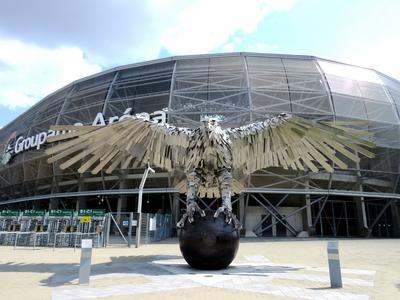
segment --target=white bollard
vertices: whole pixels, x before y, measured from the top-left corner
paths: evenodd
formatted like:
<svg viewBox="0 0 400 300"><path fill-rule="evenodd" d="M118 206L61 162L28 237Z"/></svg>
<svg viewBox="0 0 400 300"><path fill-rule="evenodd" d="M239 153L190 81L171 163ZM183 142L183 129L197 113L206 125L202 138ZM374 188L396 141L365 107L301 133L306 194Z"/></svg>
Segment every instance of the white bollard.
<svg viewBox="0 0 400 300"><path fill-rule="evenodd" d="M338 241L328 241L327 248L328 257L329 271L331 286L333 288L341 288L342 286L342 281L340 264L338 246Z"/></svg>
<svg viewBox="0 0 400 300"><path fill-rule="evenodd" d="M90 239L82 239L81 248L81 257L80 261L79 278L79 284L82 285L87 285L89 284L91 268L92 245L92 240Z"/></svg>

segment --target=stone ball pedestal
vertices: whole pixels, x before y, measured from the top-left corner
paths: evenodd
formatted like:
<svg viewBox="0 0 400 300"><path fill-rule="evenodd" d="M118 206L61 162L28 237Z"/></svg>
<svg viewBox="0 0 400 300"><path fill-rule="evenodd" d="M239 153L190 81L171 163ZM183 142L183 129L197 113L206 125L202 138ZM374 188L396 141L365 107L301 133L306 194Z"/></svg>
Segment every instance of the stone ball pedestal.
<svg viewBox="0 0 400 300"><path fill-rule="evenodd" d="M225 221L225 215L221 214L216 218L214 218L214 211L210 210L205 210L206 216L201 218L197 212L192 223L186 222L183 228L178 230L178 234L181 253L188 264L195 269L208 270L215 270L227 268L235 257L239 246L240 230L235 228L233 224L227 224Z"/></svg>

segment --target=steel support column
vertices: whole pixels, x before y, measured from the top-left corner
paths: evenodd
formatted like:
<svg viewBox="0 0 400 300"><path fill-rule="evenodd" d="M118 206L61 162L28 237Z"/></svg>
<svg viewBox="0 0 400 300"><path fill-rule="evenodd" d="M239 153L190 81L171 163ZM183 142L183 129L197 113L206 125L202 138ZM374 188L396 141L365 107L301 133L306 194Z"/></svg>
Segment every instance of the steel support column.
<svg viewBox="0 0 400 300"><path fill-rule="evenodd" d="M124 213L127 209L127 196L125 195L121 195L118 197L117 204L117 210L116 221L119 225L120 224L121 218L121 212L124 211ZM125 178L127 174L127 170L120 170L120 176L119 174L120 180L119 187L120 189L124 189L127 187L127 183Z"/></svg>
<svg viewBox="0 0 400 300"><path fill-rule="evenodd" d="M295 236L297 235L297 234L296 230L289 224L290 223L284 222L284 218L281 216L280 218L273 210L273 209L263 204L256 196L252 194L251 197L259 203L262 207L266 209L267 212L273 216L274 216L277 221L275 224L280 223L285 227Z"/></svg>
<svg viewBox="0 0 400 300"><path fill-rule="evenodd" d="M309 235L315 234L314 233L314 231L312 221L311 201L311 199L310 194L305 194L305 202L306 206L305 213L305 217L303 214L303 223L305 220L305 227L303 224L303 230L307 231ZM309 176L305 177L305 189L308 190L309 190Z"/></svg>
<svg viewBox="0 0 400 300"><path fill-rule="evenodd" d="M273 211L274 212L273 217L280 219L284 218L283 217L278 210L276 206L273 205L264 195L260 194L258 195L270 206ZM289 230L292 232L296 232L297 235L297 233L296 229L289 223L285 223L293 230ZM285 198L284 196L283 200Z"/></svg>
<svg viewBox="0 0 400 300"><path fill-rule="evenodd" d="M282 218L281 221L283 221L287 219L292 216L301 211L307 207L307 205L305 205L293 211L289 214ZM273 221L272 224L269 225L261 230L261 233L266 230L267 230L278 223L277 221ZM313 201L309 204L312 205L320 201L325 197L323 196Z"/></svg>
<svg viewBox="0 0 400 300"><path fill-rule="evenodd" d="M400 208L397 202L395 201L394 200L391 204L392 223L393 237L400 237Z"/></svg>
<svg viewBox="0 0 400 300"><path fill-rule="evenodd" d="M369 235L369 230L367 220L365 204L365 200L363 196L362 196L355 200L357 201L356 202L357 213L359 220L359 226L358 224L359 230L359 234L363 236L368 235ZM356 164L358 183L357 181L359 191L363 193L363 179L360 170L360 166L359 162L356 162ZM358 156L358 152L354 151L357 156Z"/></svg>
<svg viewBox="0 0 400 300"><path fill-rule="evenodd" d="M255 233L262 224L268 217L270 215L268 215L266 216L260 220L254 228L253 231L254 229ZM280 200L275 206L275 208L279 207L288 197L289 195L287 194L283 196Z"/></svg>
<svg viewBox="0 0 400 300"><path fill-rule="evenodd" d="M173 227L176 228L176 225L179 220L180 216L180 205L181 199L179 194L177 193L173 193L172 196L172 208L171 210L173 223Z"/></svg>
<svg viewBox="0 0 400 300"><path fill-rule="evenodd" d="M240 223L243 224L243 221L245 217L245 196L243 193L239 196L238 201L239 201L238 210L238 215L237 213Z"/></svg>
<svg viewBox="0 0 400 300"><path fill-rule="evenodd" d="M395 201L393 199L388 201L387 202L383 207L379 213L376 217L375 219L368 228L368 236L369 238L372 234L372 231L373 227L374 227L385 212L387 208Z"/></svg>

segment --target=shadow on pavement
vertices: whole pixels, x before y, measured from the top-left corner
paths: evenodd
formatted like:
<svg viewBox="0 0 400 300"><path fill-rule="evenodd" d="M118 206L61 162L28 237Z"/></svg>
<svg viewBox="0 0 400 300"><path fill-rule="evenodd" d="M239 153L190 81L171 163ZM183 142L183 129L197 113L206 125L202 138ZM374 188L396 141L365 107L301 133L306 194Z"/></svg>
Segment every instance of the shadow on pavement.
<svg viewBox="0 0 400 300"><path fill-rule="evenodd" d="M257 265L254 263L235 265L231 266L226 269L215 271L205 271L193 269L184 262L180 256L168 255L150 255L148 256L125 256L111 257L111 261L106 263L95 264L91 266L91 275L120 274L128 274L142 276L178 275L201 274L205 274L210 277L214 275L238 275L261 276L268 277L270 273L282 273L296 271L300 269L286 266L271 266L261 264ZM76 280L79 272L79 264L69 263L44 263L30 264L10 263L0 264L0 272L3 273L52 273L49 277L39 283L43 285L54 287L76 284Z"/></svg>

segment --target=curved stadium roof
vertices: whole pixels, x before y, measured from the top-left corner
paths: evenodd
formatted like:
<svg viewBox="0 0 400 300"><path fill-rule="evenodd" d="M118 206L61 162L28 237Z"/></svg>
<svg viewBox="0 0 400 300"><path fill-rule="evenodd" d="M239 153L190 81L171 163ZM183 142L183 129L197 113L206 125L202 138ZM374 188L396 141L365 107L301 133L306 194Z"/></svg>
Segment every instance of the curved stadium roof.
<svg viewBox="0 0 400 300"><path fill-rule="evenodd" d="M378 173L384 177L386 173L398 174L398 150L400 146L400 82L374 70L308 56L248 53L232 53L228 54L200 55L174 57L114 68L76 81L46 97L26 112L0 130L0 153L11 136L31 137L47 131L50 126L56 124L73 124L77 122L91 124L101 112L106 121L111 117L119 117L130 107L134 113L145 112L151 113L166 108L169 122L182 126L196 126L201 114L221 114L226 116L225 126L236 126L265 118L267 114L287 112L318 120L352 120L354 125L368 130L374 133L377 144L385 154L376 158L375 162L367 162L359 168ZM76 173L72 170L62 172L55 166L46 164L41 146L39 150L33 148L15 155L7 166L0 168L0 186L7 196L29 195L39 184L51 189L54 174L58 179Z"/></svg>

